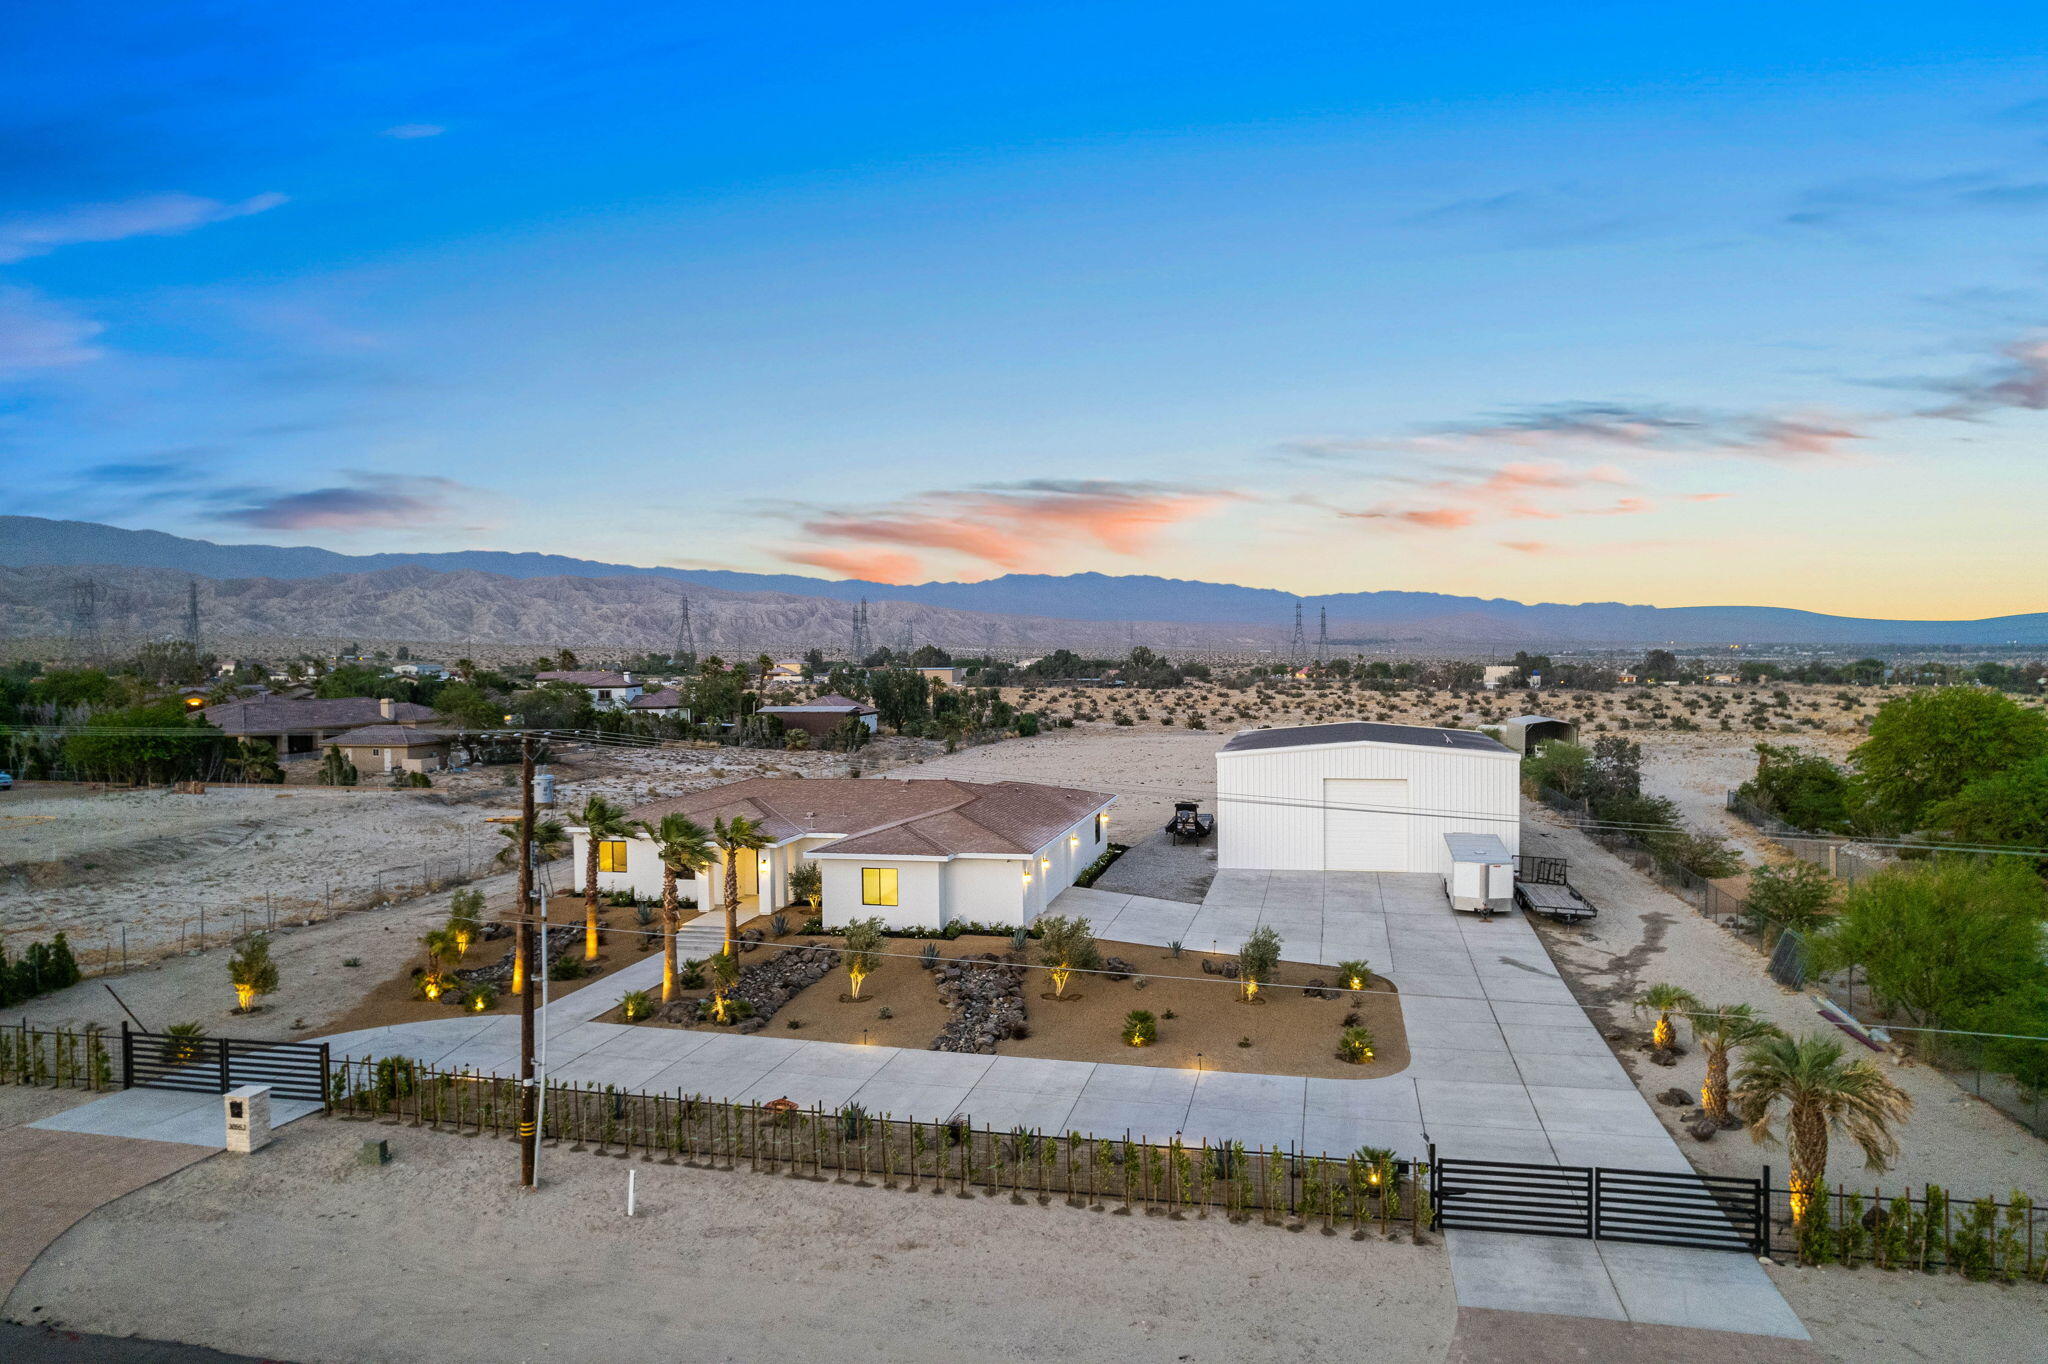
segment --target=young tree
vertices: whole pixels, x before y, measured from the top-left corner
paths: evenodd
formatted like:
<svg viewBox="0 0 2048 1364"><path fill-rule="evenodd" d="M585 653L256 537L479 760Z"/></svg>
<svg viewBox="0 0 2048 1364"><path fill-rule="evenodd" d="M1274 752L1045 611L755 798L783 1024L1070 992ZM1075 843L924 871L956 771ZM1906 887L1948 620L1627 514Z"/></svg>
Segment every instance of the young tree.
<svg viewBox="0 0 2048 1364"><path fill-rule="evenodd" d="M1236 954L1243 1000L1255 1000L1261 986L1271 981L1281 959L1283 942L1279 934L1270 927L1262 926L1253 930Z"/></svg>
<svg viewBox="0 0 2048 1364"><path fill-rule="evenodd" d="M1849 829L1859 796L1849 775L1821 756L1804 753L1788 746L1757 743L1757 774L1738 788L1737 794L1798 828L1826 832L1841 832Z"/></svg>
<svg viewBox="0 0 2048 1364"><path fill-rule="evenodd" d="M1829 921L1841 889L1840 883L1824 869L1812 863L1796 860L1759 866L1751 872L1747 892L1745 917L1753 930L1774 939L1788 930L1808 935Z"/></svg>
<svg viewBox="0 0 2048 1364"><path fill-rule="evenodd" d="M2048 716L1997 692L1974 687L1945 687L1908 694L1885 703L1872 719L1868 738L1852 755L1868 791L1873 810L1893 828L1907 830L1923 827L1929 809L1960 794L1969 784L2048 754Z"/></svg>
<svg viewBox="0 0 2048 1364"><path fill-rule="evenodd" d="M325 752L317 779L318 784L336 786L354 786L358 783L359 773L353 763L344 756L338 746L330 745Z"/></svg>
<svg viewBox="0 0 2048 1364"><path fill-rule="evenodd" d="M798 863L792 870L789 877L789 890L793 898L815 911L820 907L822 899L822 869L818 863L809 860Z"/></svg>
<svg viewBox="0 0 2048 1364"><path fill-rule="evenodd" d="M1521 770L1524 778L1537 788L1547 787L1562 795L1576 799L1585 797L1591 786L1592 767L1590 750L1580 745L1558 741L1544 744L1536 754L1522 759Z"/></svg>
<svg viewBox="0 0 2048 1364"><path fill-rule="evenodd" d="M624 809L600 796L592 795L586 801L576 817L586 830L586 842L583 891L585 910L585 961L593 960L598 956L599 938L599 870L600 844L605 841L623 840L632 836L637 828Z"/></svg>
<svg viewBox="0 0 2048 1364"><path fill-rule="evenodd" d="M1052 915L1038 919L1040 961L1048 967L1056 998L1062 996L1073 971L1092 971L1099 965L1100 955L1087 918Z"/></svg>
<svg viewBox="0 0 2048 1364"><path fill-rule="evenodd" d="M279 986L279 971L271 958L267 936L259 934L247 939L240 950L229 961L230 979L236 994L240 1011L249 1012L256 997L273 993Z"/></svg>
<svg viewBox="0 0 2048 1364"><path fill-rule="evenodd" d="M1867 1058L1844 1063L1844 1045L1831 1037L1815 1034L1800 1038L1784 1037L1765 1038L1748 1047L1733 1093L1734 1109L1757 1143L1775 1143L1774 1119L1782 1107L1791 1156L1790 1186L1795 1221L1803 1220L1814 1190L1826 1176L1830 1132L1843 1132L1861 1148L1869 1170L1883 1171L1899 1149L1892 1128L1910 1114L1914 1101Z"/></svg>
<svg viewBox="0 0 2048 1364"><path fill-rule="evenodd" d="M1658 1050L1668 1050L1677 1041L1672 1019L1674 1013L1690 1014L1699 1010L1699 1000L1688 991L1674 984L1658 983L1648 987L1632 1003L1632 1011L1639 1016L1654 1014L1656 1018L1652 1034L1652 1046Z"/></svg>
<svg viewBox="0 0 2048 1364"><path fill-rule="evenodd" d="M663 930L663 971L661 1001L668 1003L675 994L678 971L677 951L678 937L682 923L678 885L679 878L706 869L717 858L710 834L701 826L679 813L668 813L653 825L642 822L637 826L654 840L663 867L661 911Z"/></svg>
<svg viewBox="0 0 2048 1364"><path fill-rule="evenodd" d="M772 841L759 822L745 816L734 816L730 819L714 818L713 837L723 856L724 866L723 888L724 892L725 940L724 952L735 955L738 930L739 858L766 846Z"/></svg>
<svg viewBox="0 0 2048 1364"><path fill-rule="evenodd" d="M1914 1021L1928 1026L2044 980L2041 928L2044 912L2044 887L2026 864L2018 858L1979 860L1957 857L1888 870L1849 890L1833 929L1811 941L1810 972L1826 973L1854 964L1863 968L1871 990L1888 1007L1904 1010Z"/></svg>
<svg viewBox="0 0 2048 1364"><path fill-rule="evenodd" d="M878 916L848 922L844 930L844 947L839 956L847 972L851 999L860 999L862 982L881 965L885 937L883 920Z"/></svg>
<svg viewBox="0 0 2048 1364"><path fill-rule="evenodd" d="M1706 1057L1706 1077L1701 1092L1702 1106L1709 1120L1725 1128L1733 1123L1730 1111L1729 1056L1735 1050L1771 1038L1785 1035L1778 1027L1757 1014L1753 1006L1741 1004L1706 1007L1685 1016Z"/></svg>
<svg viewBox="0 0 2048 1364"><path fill-rule="evenodd" d="M478 889L458 889L451 897L450 912L446 925L457 941L457 958L465 955L472 943L480 939L483 931L482 916L486 903L484 893Z"/></svg>

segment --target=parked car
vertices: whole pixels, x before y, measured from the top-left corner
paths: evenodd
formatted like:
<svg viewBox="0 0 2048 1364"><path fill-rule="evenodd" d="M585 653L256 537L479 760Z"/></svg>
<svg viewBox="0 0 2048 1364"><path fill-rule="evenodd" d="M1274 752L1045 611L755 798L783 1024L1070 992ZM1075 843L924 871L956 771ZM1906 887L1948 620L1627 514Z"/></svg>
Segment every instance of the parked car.
<svg viewBox="0 0 2048 1364"><path fill-rule="evenodd" d="M0 771L0 790L10 790L14 781L13 777L8 773L4 771Z"/></svg>

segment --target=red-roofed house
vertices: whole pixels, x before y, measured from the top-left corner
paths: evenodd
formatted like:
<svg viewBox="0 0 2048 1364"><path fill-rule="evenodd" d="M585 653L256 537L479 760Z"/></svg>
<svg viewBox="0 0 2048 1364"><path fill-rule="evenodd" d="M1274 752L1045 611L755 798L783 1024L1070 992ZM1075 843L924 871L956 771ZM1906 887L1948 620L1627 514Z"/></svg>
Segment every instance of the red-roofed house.
<svg viewBox="0 0 2048 1364"><path fill-rule="evenodd" d="M739 815L758 821L774 842L740 863L741 917L787 906L789 873L802 861L815 860L823 870L823 917L830 928L878 914L890 928L941 928L958 919L1011 927L1030 923L1107 848L1108 809L1117 798L1103 793L1020 782L972 783L948 779L756 778L639 806L631 817L654 825L668 813L682 813L709 830L714 820ZM660 895L662 871L653 840L638 836L599 843L600 890L629 890L649 899ZM722 861L684 885L682 893L708 912L720 906L724 872ZM572 867L584 866L586 833L572 826Z"/></svg>

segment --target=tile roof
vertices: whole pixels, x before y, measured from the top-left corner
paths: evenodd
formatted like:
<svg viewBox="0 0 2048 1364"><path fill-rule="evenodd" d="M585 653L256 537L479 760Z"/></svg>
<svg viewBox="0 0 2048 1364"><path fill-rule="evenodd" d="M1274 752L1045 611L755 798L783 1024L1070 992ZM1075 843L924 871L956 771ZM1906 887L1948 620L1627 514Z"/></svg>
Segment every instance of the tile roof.
<svg viewBox="0 0 2048 1364"><path fill-rule="evenodd" d="M665 688L657 691L645 692L627 704L629 709L673 709L682 707L682 695L674 688Z"/></svg>
<svg viewBox="0 0 2048 1364"><path fill-rule="evenodd" d="M1341 722L1324 724L1241 731L1224 745L1222 753L1360 742L1389 743L1471 751L1509 753L1513 751L1489 736L1475 731L1366 722Z"/></svg>
<svg viewBox="0 0 2048 1364"><path fill-rule="evenodd" d="M366 746L395 747L423 746L447 743L450 737L446 732L419 729L409 725L397 724L378 724L348 731L333 738L331 742L336 745L356 747Z"/></svg>
<svg viewBox="0 0 2048 1364"><path fill-rule="evenodd" d="M631 810L632 818L653 823L668 813L681 813L708 827L713 819L741 815L758 820L777 842L813 833L845 836L816 850L818 854L944 856L974 853L1015 856L1032 854L1115 797L1104 793L1022 782L972 783L948 779L754 778L643 805Z"/></svg>
<svg viewBox="0 0 2048 1364"><path fill-rule="evenodd" d="M612 688L640 685L622 673L600 670L571 670L567 671L544 671L536 673L536 682L564 682L583 687Z"/></svg>
<svg viewBox="0 0 2048 1364"><path fill-rule="evenodd" d="M391 715L383 714L379 698L286 699L273 697L258 700L230 702L205 707L202 713L208 722L227 733L263 735L312 730L326 731L395 721L408 723L436 719L436 712L430 707L409 702L393 702Z"/></svg>

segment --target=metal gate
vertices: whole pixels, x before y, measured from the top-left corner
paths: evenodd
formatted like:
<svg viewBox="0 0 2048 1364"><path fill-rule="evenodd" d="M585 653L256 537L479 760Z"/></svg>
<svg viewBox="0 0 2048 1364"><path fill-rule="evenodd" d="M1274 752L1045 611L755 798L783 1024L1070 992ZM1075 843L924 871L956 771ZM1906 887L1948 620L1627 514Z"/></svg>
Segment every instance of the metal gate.
<svg viewBox="0 0 2048 1364"><path fill-rule="evenodd" d="M1760 1253L1768 1253L1768 1169L1760 1179L1641 1170L1527 1164L1446 1157L1431 1161L1431 1189L1439 1227Z"/></svg>
<svg viewBox="0 0 2048 1364"><path fill-rule="evenodd" d="M142 1087L220 1094L248 1084L270 1085L275 1097L328 1103L329 1047L326 1043L277 1042L231 1038L191 1037L140 1032L123 1023L122 1035L123 1088Z"/></svg>
<svg viewBox="0 0 2048 1364"><path fill-rule="evenodd" d="M1671 1172L1598 1169L1595 1173L1595 1234L1598 1239L1766 1254L1768 1228L1765 1195L1769 1171L1762 1180Z"/></svg>
<svg viewBox="0 0 2048 1364"><path fill-rule="evenodd" d="M1431 1166L1432 1194L1440 1227L1509 1232L1584 1239L1594 1236L1594 1171L1589 1168L1447 1158L1439 1158Z"/></svg>

